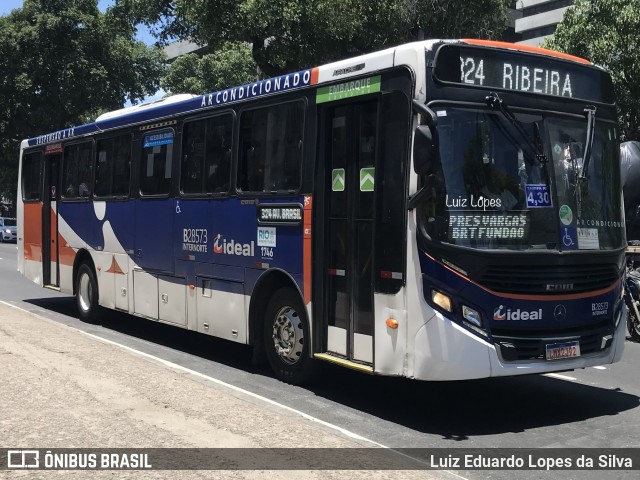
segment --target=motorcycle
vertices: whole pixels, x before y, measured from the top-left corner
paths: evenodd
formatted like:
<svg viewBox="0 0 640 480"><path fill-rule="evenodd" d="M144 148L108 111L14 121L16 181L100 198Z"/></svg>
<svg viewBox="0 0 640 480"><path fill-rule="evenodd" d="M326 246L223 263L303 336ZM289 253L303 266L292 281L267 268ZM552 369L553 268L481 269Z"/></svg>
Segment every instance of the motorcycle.
<svg viewBox="0 0 640 480"><path fill-rule="evenodd" d="M627 306L627 328L632 340L636 342L640 342L640 272L633 268L633 262L629 261L627 264L625 279L624 299Z"/></svg>

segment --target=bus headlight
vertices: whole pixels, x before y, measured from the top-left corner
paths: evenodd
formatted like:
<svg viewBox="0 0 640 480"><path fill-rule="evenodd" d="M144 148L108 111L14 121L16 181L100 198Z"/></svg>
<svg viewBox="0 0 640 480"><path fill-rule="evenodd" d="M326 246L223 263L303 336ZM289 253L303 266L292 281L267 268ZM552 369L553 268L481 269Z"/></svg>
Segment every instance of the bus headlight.
<svg viewBox="0 0 640 480"><path fill-rule="evenodd" d="M463 304L462 309L463 324L468 328L472 330L483 337L488 338L488 333L483 329L482 324L482 315L476 310Z"/></svg>
<svg viewBox="0 0 640 480"><path fill-rule="evenodd" d="M462 309L462 315L465 320L479 327L482 327L482 319L481 314L477 311L463 304Z"/></svg>
<svg viewBox="0 0 640 480"><path fill-rule="evenodd" d="M443 293L432 289L432 300L434 304L447 311L452 313L452 305L451 298Z"/></svg>

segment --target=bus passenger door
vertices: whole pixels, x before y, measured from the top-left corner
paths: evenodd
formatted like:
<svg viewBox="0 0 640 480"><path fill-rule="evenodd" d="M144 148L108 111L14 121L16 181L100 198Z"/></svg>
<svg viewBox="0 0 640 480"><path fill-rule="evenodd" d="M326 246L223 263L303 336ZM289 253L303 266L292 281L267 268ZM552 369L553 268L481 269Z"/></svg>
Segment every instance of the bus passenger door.
<svg viewBox="0 0 640 480"><path fill-rule="evenodd" d="M370 100L338 106L328 106L321 109L324 127L323 147L324 157L324 245L323 283L324 307L328 321L327 342L327 352L349 360L369 364L373 364L374 304L374 286L372 266L374 251L374 206L378 100Z"/></svg>
<svg viewBox="0 0 640 480"><path fill-rule="evenodd" d="M45 189L43 197L42 224L42 248L43 270L43 285L48 286L59 287L58 243L58 202L60 195L59 184L61 157L61 153L49 154L45 150L44 174L45 172L44 183Z"/></svg>

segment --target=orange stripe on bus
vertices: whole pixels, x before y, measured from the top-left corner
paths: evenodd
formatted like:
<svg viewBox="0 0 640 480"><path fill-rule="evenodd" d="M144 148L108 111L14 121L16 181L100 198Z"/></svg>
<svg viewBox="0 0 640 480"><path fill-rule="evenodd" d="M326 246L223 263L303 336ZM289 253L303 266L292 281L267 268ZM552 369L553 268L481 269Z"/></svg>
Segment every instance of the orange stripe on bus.
<svg viewBox="0 0 640 480"><path fill-rule="evenodd" d="M24 258L28 260L42 261L42 250L41 246L42 240L42 203L24 203L24 216L22 220L23 232Z"/></svg>
<svg viewBox="0 0 640 480"><path fill-rule="evenodd" d="M497 41L473 39L462 39L462 41L469 44L483 46L507 49L522 51L550 56L585 64L592 65L590 61L577 56L542 48L533 46Z"/></svg>
<svg viewBox="0 0 640 480"><path fill-rule="evenodd" d="M319 79L319 69L318 67L314 67L313 69L312 67L311 78L311 84L314 85L318 83Z"/></svg>
<svg viewBox="0 0 640 480"><path fill-rule="evenodd" d="M57 214L52 207L50 209L50 229L49 242L52 239L56 239L57 242L60 242L60 237L57 238L57 233L58 229L57 224ZM58 251L56 248L55 243L51 242L50 251L50 259L53 263L58 261ZM60 245L60 243L57 244Z"/></svg>
<svg viewBox="0 0 640 480"><path fill-rule="evenodd" d="M75 260L76 252L73 248L69 246L67 240L58 232L58 244L60 263L62 265L73 266Z"/></svg>
<svg viewBox="0 0 640 480"><path fill-rule="evenodd" d="M304 201L303 228L303 286L304 300L305 304L310 303L312 290L312 225L312 196L305 196Z"/></svg>
<svg viewBox="0 0 640 480"><path fill-rule="evenodd" d="M108 273L112 273L120 275L124 275L125 274L123 270L121 268L116 260L114 255L112 255L112 261L110 266L108 270L105 271Z"/></svg>

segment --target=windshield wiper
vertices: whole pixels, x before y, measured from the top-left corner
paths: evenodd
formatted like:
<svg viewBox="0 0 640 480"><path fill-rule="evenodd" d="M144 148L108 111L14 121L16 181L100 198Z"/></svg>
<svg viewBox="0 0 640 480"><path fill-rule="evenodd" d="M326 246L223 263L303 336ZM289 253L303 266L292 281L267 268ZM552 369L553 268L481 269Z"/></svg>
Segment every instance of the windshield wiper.
<svg viewBox="0 0 640 480"><path fill-rule="evenodd" d="M588 105L584 110L587 117L587 128L583 157L582 167L577 179L575 187L575 192L577 211L577 216L580 220L582 211L582 186L588 178L588 169L591 157L594 137L596 107L592 105Z"/></svg>
<svg viewBox="0 0 640 480"><path fill-rule="evenodd" d="M496 92L491 92L485 99L490 108L500 111L503 115L516 129L525 140L534 153L536 159L538 164L542 165L545 185L550 186L550 179L547 168L548 160L543 148L538 123L534 121L534 128L535 138L532 140L521 121L516 118Z"/></svg>
<svg viewBox="0 0 640 480"><path fill-rule="evenodd" d="M587 172L591 157L594 138L595 121L596 113L596 106L590 105L584 109L587 117L587 129L585 142L585 146L583 154L583 163L579 178L580 180L584 180L588 178Z"/></svg>

